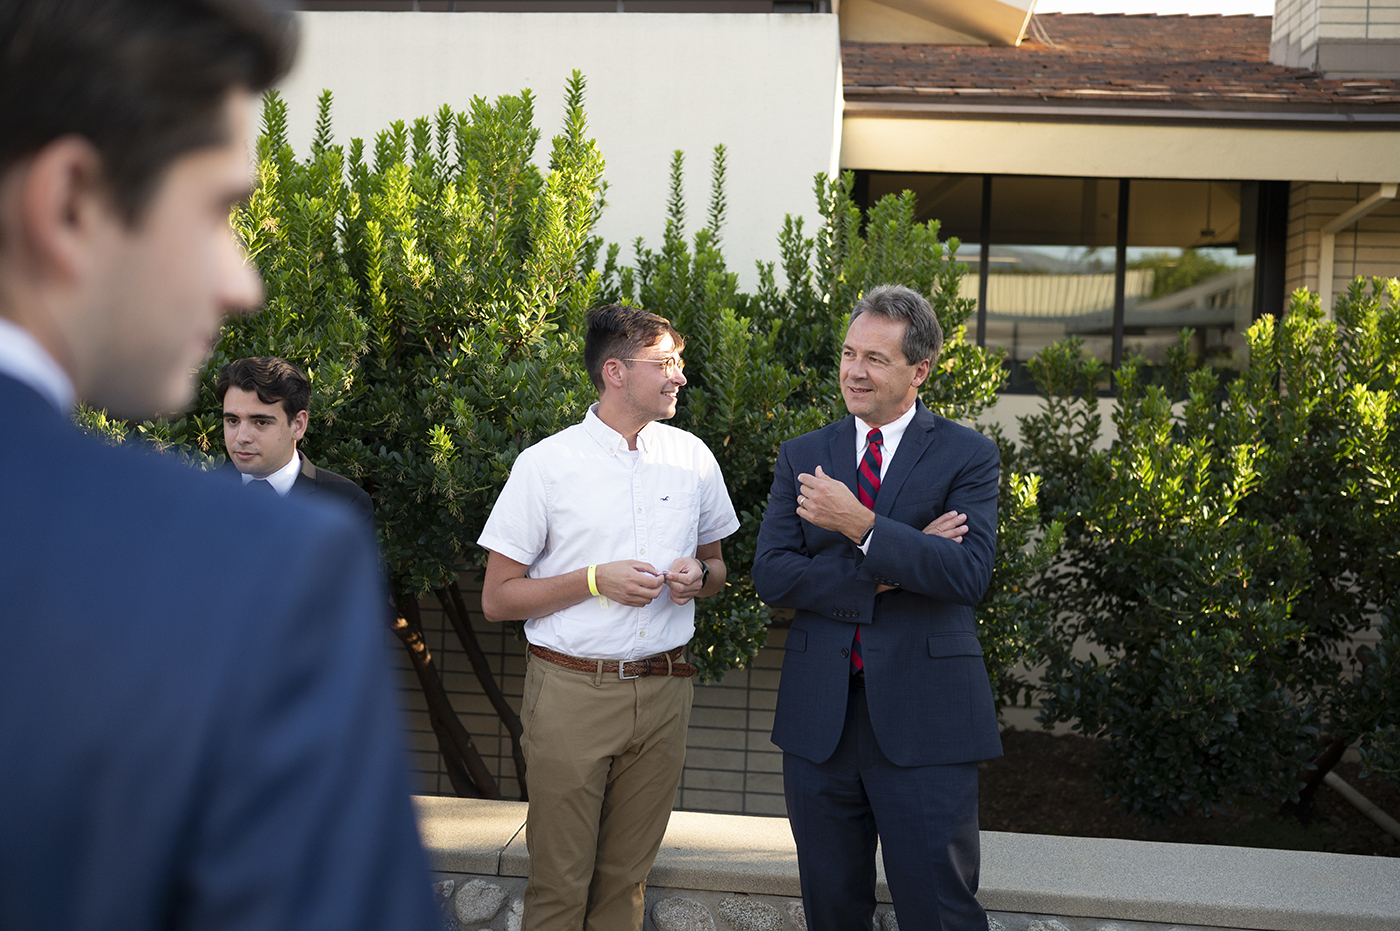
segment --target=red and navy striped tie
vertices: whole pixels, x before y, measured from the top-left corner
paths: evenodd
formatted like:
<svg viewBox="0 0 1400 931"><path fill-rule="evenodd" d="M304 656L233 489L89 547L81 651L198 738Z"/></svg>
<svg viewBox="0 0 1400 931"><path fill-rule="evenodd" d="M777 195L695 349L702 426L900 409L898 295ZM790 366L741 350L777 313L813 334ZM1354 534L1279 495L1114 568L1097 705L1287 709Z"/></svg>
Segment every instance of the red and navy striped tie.
<svg viewBox="0 0 1400 931"><path fill-rule="evenodd" d="M883 454L882 447L883 437L879 428L869 430L867 437L867 447L858 469L857 480L857 496L862 505L873 511L876 496L880 488ZM863 663L860 627L857 626L851 650L851 664L854 671L863 671Z"/></svg>

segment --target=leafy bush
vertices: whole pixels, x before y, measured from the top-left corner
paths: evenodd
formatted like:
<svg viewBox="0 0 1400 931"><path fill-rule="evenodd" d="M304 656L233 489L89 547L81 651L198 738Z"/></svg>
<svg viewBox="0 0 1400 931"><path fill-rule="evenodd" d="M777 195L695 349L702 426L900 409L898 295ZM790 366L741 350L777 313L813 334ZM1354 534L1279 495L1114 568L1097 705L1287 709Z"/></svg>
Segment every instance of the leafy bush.
<svg viewBox="0 0 1400 931"><path fill-rule="evenodd" d="M1312 296L1300 291L1284 319L1262 318L1249 331L1249 367L1228 385L1189 358L1184 335L1161 385L1142 386L1136 359L1118 371L1117 439L1108 450L1093 448L1099 432L1096 389L1103 370L1072 340L1047 349L1030 366L1046 401L1043 412L1023 421L1022 468L1041 472L1041 512L1064 523L1063 560L1040 575L1039 588L1056 606L1058 633L1045 680L1044 723L1068 722L1087 735L1109 739L1098 776L1129 805L1155 818L1228 804L1241 794L1304 800L1349 743L1366 734L1368 759L1380 770L1394 765L1394 726L1400 719L1400 689L1394 623L1383 626L1379 647L1355 651L1349 644L1395 602L1400 552L1400 460L1396 444L1400 422L1400 281L1354 285L1329 321ZM1073 655L1076 640L1093 650L1087 659Z"/></svg>

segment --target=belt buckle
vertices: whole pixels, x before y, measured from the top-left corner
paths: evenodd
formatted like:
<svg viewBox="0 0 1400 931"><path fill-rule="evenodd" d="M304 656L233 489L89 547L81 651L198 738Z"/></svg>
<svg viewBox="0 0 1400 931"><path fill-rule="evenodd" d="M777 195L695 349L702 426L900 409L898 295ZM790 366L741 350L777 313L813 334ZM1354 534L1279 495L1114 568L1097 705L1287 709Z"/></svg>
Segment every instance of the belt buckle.
<svg viewBox="0 0 1400 931"><path fill-rule="evenodd" d="M642 677L642 672L638 672L632 676L626 676L624 673L625 666L629 661L618 660L618 676L619 680L630 680ZM642 669L646 669L645 659L642 661L630 661L633 662L642 662Z"/></svg>

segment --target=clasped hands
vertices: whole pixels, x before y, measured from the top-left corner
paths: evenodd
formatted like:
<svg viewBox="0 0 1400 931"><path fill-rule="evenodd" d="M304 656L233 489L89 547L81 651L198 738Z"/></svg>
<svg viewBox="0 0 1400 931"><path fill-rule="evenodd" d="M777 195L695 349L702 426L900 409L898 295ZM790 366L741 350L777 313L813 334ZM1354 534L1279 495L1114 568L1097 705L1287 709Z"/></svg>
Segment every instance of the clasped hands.
<svg viewBox="0 0 1400 931"><path fill-rule="evenodd" d="M601 595L621 604L633 607L643 607L659 596L664 588L669 588L671 601L679 605L685 604L697 596L704 584L704 572L699 557L678 557L667 570L658 570L648 563L636 560L622 560L598 565L595 571L596 584Z"/></svg>
<svg viewBox="0 0 1400 931"><path fill-rule="evenodd" d="M802 473L797 477L800 484L796 513L800 517L823 529L841 533L855 542L859 542L874 521L874 514L861 503L846 484L825 474L819 464L814 474ZM949 511L930 522L921 532L946 538L960 543L967 530L966 515L955 511ZM879 585L877 591L889 591L894 586Z"/></svg>

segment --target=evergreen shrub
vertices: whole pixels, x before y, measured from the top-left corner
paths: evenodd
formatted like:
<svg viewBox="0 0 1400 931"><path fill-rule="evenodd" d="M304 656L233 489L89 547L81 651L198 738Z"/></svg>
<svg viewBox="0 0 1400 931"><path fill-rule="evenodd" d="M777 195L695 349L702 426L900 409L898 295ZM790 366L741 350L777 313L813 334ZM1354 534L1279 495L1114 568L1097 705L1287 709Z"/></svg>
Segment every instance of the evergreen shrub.
<svg viewBox="0 0 1400 931"><path fill-rule="evenodd" d="M1139 360L1131 359L1117 372L1116 440L1106 449L1096 447L1101 421L1096 393L1105 373L1074 339L1048 348L1030 365L1044 399L1042 412L1024 419L1019 468L1041 474L1039 510L1065 530L1061 559L1040 574L1035 586L1054 607L1056 633L1048 650L1042 723L1067 722L1083 734L1108 740L1098 774L1108 791L1153 819L1228 805L1243 794L1305 804L1323 776L1357 738L1369 768L1395 773L1400 703L1400 633L1393 618L1400 566L1400 280L1356 282L1329 320L1311 295L1299 291L1283 319L1266 316L1248 330L1249 365L1232 381L1188 356L1188 330L1158 385L1143 385ZM1356 637L1372 630L1380 640L1357 648Z"/></svg>

